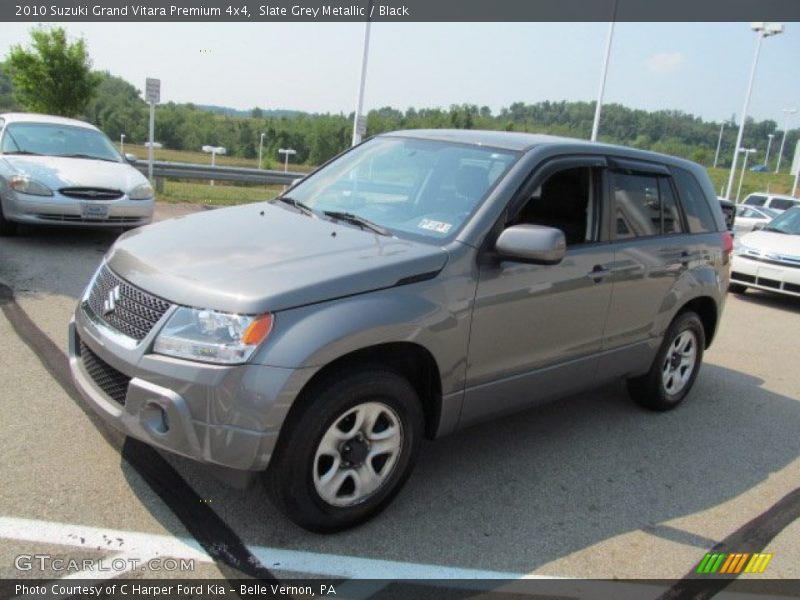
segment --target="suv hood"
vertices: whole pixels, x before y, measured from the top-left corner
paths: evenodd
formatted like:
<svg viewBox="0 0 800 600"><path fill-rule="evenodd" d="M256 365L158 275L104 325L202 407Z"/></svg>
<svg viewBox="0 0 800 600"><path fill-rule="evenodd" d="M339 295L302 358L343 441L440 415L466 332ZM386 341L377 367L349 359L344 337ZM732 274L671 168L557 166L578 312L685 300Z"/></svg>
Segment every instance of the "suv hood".
<svg viewBox="0 0 800 600"><path fill-rule="evenodd" d="M119 276L140 288L177 304L247 314L276 311L394 286L408 278L440 271L447 262L448 253L441 247L379 235L353 227L311 217L266 202L199 213L162 222L134 230L121 237L108 253L107 264Z"/></svg>
<svg viewBox="0 0 800 600"><path fill-rule="evenodd" d="M3 155L2 159L10 166L13 172L26 175L55 191L64 187L94 187L120 190L127 193L133 188L143 183L147 183L147 179L138 171L127 163L121 163L91 159L50 156Z"/></svg>

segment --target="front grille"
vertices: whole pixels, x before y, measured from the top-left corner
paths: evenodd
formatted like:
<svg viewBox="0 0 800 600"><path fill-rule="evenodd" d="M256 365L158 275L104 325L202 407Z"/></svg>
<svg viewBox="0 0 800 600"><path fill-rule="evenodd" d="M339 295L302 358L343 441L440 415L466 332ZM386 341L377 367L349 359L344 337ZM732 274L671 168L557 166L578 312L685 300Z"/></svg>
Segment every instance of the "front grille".
<svg viewBox="0 0 800 600"><path fill-rule="evenodd" d="M766 287L777 289L781 289L781 281L760 277L757 280L757 284Z"/></svg>
<svg viewBox="0 0 800 600"><path fill-rule="evenodd" d="M170 307L170 303L135 287L116 276L108 267L103 266L95 281L88 300L88 309L114 329L131 338L140 341L147 335Z"/></svg>
<svg viewBox="0 0 800 600"><path fill-rule="evenodd" d="M751 283L756 283L756 277L742 273L736 272L731 272L731 279L744 282Z"/></svg>
<svg viewBox="0 0 800 600"><path fill-rule="evenodd" d="M109 365L90 350L88 346L81 339L80 344L80 356L83 365L90 377L101 390L119 404L124 406L127 392L128 385L132 378L127 376Z"/></svg>
<svg viewBox="0 0 800 600"><path fill-rule="evenodd" d="M796 284L788 283L784 282L784 290L787 291L794 293L800 293L800 285Z"/></svg>
<svg viewBox="0 0 800 600"><path fill-rule="evenodd" d="M85 187L72 187L68 188L61 188L59 191L62 195L73 198L84 200L112 200L120 198L125 194L122 191L113 189Z"/></svg>

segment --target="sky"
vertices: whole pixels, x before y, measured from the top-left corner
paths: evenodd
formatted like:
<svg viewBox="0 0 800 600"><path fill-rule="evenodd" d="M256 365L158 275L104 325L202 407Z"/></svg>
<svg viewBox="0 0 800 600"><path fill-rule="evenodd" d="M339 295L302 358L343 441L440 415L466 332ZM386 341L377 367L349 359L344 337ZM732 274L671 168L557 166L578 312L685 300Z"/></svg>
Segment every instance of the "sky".
<svg viewBox="0 0 800 600"><path fill-rule="evenodd" d="M161 102L191 102L240 108L292 109L312 112L351 113L355 106L364 32L362 23L64 23L69 35L85 37L95 68L111 72L143 89L146 76L161 78ZM463 103L489 106L494 112L515 102L594 100L597 96L608 23L372 23L364 111L385 106L400 108L443 107ZM757 37L746 23L616 23L604 101L649 110L676 109L716 122L741 113ZM774 119L783 128L783 108L800 107L800 77L796 74L800 49L800 23L786 23L784 33L763 41L748 115L758 119ZM31 23L1 23L0 28L0 56L4 58L12 44L28 44ZM799 112L789 126L800 126Z"/></svg>

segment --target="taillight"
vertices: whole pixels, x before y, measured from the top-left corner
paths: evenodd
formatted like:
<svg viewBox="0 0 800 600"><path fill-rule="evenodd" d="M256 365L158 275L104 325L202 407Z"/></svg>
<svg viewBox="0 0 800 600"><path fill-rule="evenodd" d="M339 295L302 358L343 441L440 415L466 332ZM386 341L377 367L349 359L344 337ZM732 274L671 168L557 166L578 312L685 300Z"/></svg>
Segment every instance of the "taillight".
<svg viewBox="0 0 800 600"><path fill-rule="evenodd" d="M730 231L722 231L723 250L726 254L730 254L733 250L733 236Z"/></svg>

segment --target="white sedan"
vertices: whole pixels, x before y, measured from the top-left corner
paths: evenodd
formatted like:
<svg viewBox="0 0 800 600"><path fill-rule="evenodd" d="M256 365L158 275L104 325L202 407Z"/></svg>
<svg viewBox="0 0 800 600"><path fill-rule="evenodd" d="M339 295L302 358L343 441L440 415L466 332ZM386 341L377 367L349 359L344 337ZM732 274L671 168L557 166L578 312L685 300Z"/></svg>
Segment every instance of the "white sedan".
<svg viewBox="0 0 800 600"><path fill-rule="evenodd" d="M744 235L738 242L734 252L729 290L734 293L744 293L748 287L800 297L800 206L785 211L760 230Z"/></svg>
<svg viewBox="0 0 800 600"><path fill-rule="evenodd" d="M754 230L757 225L766 225L773 219L779 215L781 211L768 208L739 205L736 208L736 216L734 226L734 231L739 234L742 235Z"/></svg>

